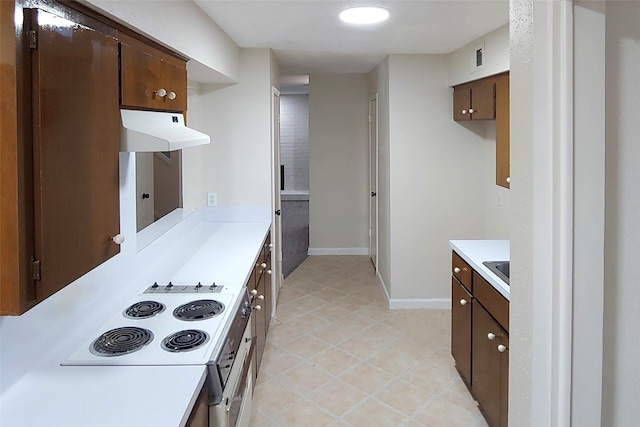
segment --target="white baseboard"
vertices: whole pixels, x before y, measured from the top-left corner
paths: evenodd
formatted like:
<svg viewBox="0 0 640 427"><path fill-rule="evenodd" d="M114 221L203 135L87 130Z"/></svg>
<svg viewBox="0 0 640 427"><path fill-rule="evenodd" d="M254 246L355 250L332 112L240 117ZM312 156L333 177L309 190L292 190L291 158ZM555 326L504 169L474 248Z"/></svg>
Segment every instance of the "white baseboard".
<svg viewBox="0 0 640 427"><path fill-rule="evenodd" d="M392 309L451 309L451 298L423 298L421 299L417 298L415 299L389 299L389 308Z"/></svg>
<svg viewBox="0 0 640 427"><path fill-rule="evenodd" d="M308 255L313 256L343 255L368 255L368 248L308 248Z"/></svg>

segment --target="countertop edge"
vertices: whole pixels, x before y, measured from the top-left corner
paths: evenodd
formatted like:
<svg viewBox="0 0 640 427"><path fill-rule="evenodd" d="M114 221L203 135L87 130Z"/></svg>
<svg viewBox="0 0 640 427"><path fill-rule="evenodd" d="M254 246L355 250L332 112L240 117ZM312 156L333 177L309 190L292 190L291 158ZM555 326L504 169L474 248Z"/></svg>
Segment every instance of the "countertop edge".
<svg viewBox="0 0 640 427"><path fill-rule="evenodd" d="M509 240L449 240L449 247L456 252L461 257L502 295L508 300L510 300L510 286L483 265L484 261L510 261L510 249Z"/></svg>

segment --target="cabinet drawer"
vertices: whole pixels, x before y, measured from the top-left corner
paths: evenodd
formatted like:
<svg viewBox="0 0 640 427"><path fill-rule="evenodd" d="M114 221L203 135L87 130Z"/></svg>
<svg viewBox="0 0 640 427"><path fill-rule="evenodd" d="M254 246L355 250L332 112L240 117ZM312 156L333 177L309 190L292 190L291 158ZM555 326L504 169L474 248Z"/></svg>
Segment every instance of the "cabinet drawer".
<svg viewBox="0 0 640 427"><path fill-rule="evenodd" d="M509 330L509 301L504 298L500 293L481 276L477 272L473 271L473 285L474 283L473 295L501 325L508 333Z"/></svg>
<svg viewBox="0 0 640 427"><path fill-rule="evenodd" d="M452 275L457 278L459 282L463 284L467 290L471 293L473 293L472 280L472 269L458 254L453 251L452 254Z"/></svg>

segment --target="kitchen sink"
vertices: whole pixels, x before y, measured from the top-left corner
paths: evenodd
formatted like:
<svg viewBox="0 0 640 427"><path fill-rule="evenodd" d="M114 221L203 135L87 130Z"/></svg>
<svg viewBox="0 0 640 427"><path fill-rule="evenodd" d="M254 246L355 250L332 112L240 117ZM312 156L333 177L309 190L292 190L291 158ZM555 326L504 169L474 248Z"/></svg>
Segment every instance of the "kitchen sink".
<svg viewBox="0 0 640 427"><path fill-rule="evenodd" d="M486 261L482 263L509 285L510 261Z"/></svg>

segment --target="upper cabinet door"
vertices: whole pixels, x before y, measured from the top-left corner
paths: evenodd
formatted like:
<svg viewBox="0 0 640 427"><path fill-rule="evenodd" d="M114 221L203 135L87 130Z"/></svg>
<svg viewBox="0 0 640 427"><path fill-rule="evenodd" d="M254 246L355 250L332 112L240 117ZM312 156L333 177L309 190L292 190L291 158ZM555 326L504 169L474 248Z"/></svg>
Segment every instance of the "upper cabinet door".
<svg viewBox="0 0 640 427"><path fill-rule="evenodd" d="M187 76L186 63L169 56L148 46L143 47L126 41L121 44L121 105L125 107L182 112L187 110Z"/></svg>
<svg viewBox="0 0 640 427"><path fill-rule="evenodd" d="M495 83L495 79L491 78L487 78L456 86L454 88L453 111L453 117L455 121L482 120L492 120L496 118Z"/></svg>
<svg viewBox="0 0 640 427"><path fill-rule="evenodd" d="M30 16L32 40L31 53L32 69L34 189L35 215L35 258L40 261L40 280L36 285L38 301L44 299L119 252L119 246L110 239L119 232L119 133L118 76L118 44L115 38L115 31L104 25L75 15L58 15L34 9L26 12Z"/></svg>

